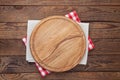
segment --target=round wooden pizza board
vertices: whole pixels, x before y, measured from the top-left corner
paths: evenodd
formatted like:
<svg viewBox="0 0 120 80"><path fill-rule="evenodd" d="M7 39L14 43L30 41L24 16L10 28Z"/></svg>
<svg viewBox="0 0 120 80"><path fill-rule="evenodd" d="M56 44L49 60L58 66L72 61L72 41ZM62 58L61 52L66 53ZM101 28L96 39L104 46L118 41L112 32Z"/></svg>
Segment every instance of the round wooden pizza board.
<svg viewBox="0 0 120 80"><path fill-rule="evenodd" d="M69 70L74 67L79 63L85 52L86 42L85 36L83 31L80 26L75 22L72 20L62 16L51 16L53 17L49 17L42 20L37 24L32 32L30 39L30 48L33 56L37 63L46 69L50 70L51 71L57 72L61 72Z"/></svg>

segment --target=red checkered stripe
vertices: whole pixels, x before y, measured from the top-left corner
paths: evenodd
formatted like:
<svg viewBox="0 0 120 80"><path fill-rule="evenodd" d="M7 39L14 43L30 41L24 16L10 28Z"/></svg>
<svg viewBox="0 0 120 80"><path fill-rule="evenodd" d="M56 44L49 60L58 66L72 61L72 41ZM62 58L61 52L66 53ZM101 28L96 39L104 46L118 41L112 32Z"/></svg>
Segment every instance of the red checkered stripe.
<svg viewBox="0 0 120 80"><path fill-rule="evenodd" d="M50 72L47 70L43 68L37 63L35 61L35 65L37 68L42 77L43 77L49 74ZM24 43L26 47L27 41L27 37L23 37L25 38L22 38L23 43L24 41Z"/></svg>
<svg viewBox="0 0 120 80"><path fill-rule="evenodd" d="M72 11L74 12L70 12L70 13L65 15L65 17L67 17L77 22L80 22L80 20L76 12L77 11Z"/></svg>
<svg viewBox="0 0 120 80"><path fill-rule="evenodd" d="M42 77L43 77L49 74L51 72L43 68L37 63L35 63L36 66L38 70Z"/></svg>
<svg viewBox="0 0 120 80"><path fill-rule="evenodd" d="M88 48L88 50L90 50L94 49L94 45L89 35L88 40L88 45L89 43Z"/></svg>
<svg viewBox="0 0 120 80"><path fill-rule="evenodd" d="M26 47L27 42L27 38L25 37L23 37L22 40L24 43Z"/></svg>

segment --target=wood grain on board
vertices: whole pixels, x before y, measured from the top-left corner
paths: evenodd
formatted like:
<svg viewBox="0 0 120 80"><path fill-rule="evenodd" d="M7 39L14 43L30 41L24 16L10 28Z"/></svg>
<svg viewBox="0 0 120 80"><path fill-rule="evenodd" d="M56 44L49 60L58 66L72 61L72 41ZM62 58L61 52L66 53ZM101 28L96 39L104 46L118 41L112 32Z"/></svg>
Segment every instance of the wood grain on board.
<svg viewBox="0 0 120 80"><path fill-rule="evenodd" d="M81 27L75 22L74 21L63 16L53 16L46 18L42 20L36 26L33 30L31 34L30 41L30 46L31 52L33 56L37 63L41 65L43 67L51 71L57 72L61 72L69 70L78 64L81 60L85 52L87 42L86 44L86 42L85 35Z"/></svg>
<svg viewBox="0 0 120 80"><path fill-rule="evenodd" d="M112 80L120 80L120 27L120 0L70 0L51 0L53 1L47 0L0 0L0 80L35 80L33 79L40 80L107 80L105 79ZM44 78L41 78L39 73L34 64L35 63L30 63L26 62L25 57L25 47L22 41L21 40L22 37L26 36L27 28L27 20L30 19L37 19L39 20L49 16L56 15L62 15L62 16L72 11L76 10L82 22L90 22L90 35L95 45L95 49L89 52L88 62L86 66L77 65L76 67L71 70L67 72L61 73L52 73Z"/></svg>

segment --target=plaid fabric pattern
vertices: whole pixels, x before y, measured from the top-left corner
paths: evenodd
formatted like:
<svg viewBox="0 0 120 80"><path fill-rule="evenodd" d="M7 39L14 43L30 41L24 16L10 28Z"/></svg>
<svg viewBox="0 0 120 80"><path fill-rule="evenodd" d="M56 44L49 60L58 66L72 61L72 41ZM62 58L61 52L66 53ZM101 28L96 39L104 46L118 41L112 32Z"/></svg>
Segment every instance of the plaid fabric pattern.
<svg viewBox="0 0 120 80"><path fill-rule="evenodd" d="M73 20L74 20L74 21L79 23L80 21L80 20L76 12L77 11L72 11L74 12L69 12L71 13L64 15L67 17ZM35 61L35 64L42 77L43 77L49 74L51 72L43 68L37 63ZM88 46L89 51L93 49L94 47L94 45L89 35L88 39L88 43L89 41ZM27 39L26 37L25 37L21 40L24 42L24 43L26 47Z"/></svg>
<svg viewBox="0 0 120 80"><path fill-rule="evenodd" d="M70 13L65 15L65 17L67 17L77 22L80 22L80 20L76 12L77 11L72 11L74 12L70 12Z"/></svg>
<svg viewBox="0 0 120 80"><path fill-rule="evenodd" d="M95 46L94 45L89 35L88 40L88 49L89 51L93 49L94 49Z"/></svg>
<svg viewBox="0 0 120 80"><path fill-rule="evenodd" d="M42 77L43 77L49 74L50 72L47 70L43 68L37 63L35 63L36 66L38 70Z"/></svg>

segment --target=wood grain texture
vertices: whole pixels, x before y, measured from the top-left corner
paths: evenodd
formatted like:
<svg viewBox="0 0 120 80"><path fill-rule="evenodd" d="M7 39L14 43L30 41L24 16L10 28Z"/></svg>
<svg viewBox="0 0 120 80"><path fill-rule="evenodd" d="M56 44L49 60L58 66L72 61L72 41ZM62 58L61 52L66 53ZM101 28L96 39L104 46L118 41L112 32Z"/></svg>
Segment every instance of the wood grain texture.
<svg viewBox="0 0 120 80"><path fill-rule="evenodd" d="M51 71L57 72L61 72L69 70L78 64L82 58L85 52L86 46L86 42L85 35L81 27L76 23L70 19L67 18L63 16L53 16L46 18L42 20L36 26L32 32L30 39L30 46L31 52L34 58L38 64L39 64L46 69L50 70Z"/></svg>
<svg viewBox="0 0 120 80"><path fill-rule="evenodd" d="M0 74L0 80L35 80L33 79L38 80L81 80L79 79L84 80L107 80L105 79L112 80L120 80L120 75L119 77L120 73L120 72L76 72L72 73L53 73L49 75L44 78L41 78L39 73L23 73L9 74Z"/></svg>
<svg viewBox="0 0 120 80"><path fill-rule="evenodd" d="M27 23L0 23L0 39L21 39L27 35Z"/></svg>
<svg viewBox="0 0 120 80"><path fill-rule="evenodd" d="M21 39L27 35L27 23L0 23L0 39Z"/></svg>
<svg viewBox="0 0 120 80"><path fill-rule="evenodd" d="M90 51L90 55L91 53L94 54L119 54L119 52L120 52L118 47L120 46L120 42L119 39L92 39L94 44L95 44L95 49L92 51Z"/></svg>
<svg viewBox="0 0 120 80"><path fill-rule="evenodd" d="M100 54L109 54L107 55L114 54L120 54L120 48L119 50L120 44L120 39L92 39L95 45L95 49L89 52L89 55ZM12 56L17 55L19 56L20 55L25 55L25 47L21 40L21 39L16 40L14 39L0 39L0 55L3 56L11 56L14 55Z"/></svg>
<svg viewBox="0 0 120 80"><path fill-rule="evenodd" d="M74 10L76 10L78 14L81 19L81 21L86 21L91 22L96 21L94 22L98 21L107 22L105 21L114 22L120 22L120 17L119 19L120 15L119 16L120 12L120 7L118 6L0 6L0 22L28 22L26 21L31 19L34 20L38 19L39 20L49 16L57 15L61 15L63 16L68 13Z"/></svg>
<svg viewBox="0 0 120 80"><path fill-rule="evenodd" d="M90 37L93 38L104 38L102 39L108 38L112 39L116 38L120 38L120 31L119 33L120 29L120 23L106 22L90 22L90 31L89 29ZM26 37L27 29L27 23L18 23L14 22L12 23L0 23L0 39L22 39L25 35Z"/></svg>
<svg viewBox="0 0 120 80"><path fill-rule="evenodd" d="M68 6L73 5L79 5L77 6L82 5L98 5L96 6L101 5L120 5L120 1L118 0L51 0L53 1L47 0L16 0L18 1L14 0L0 0L0 5L41 5L39 6L43 5L41 6L51 5L55 5L53 6L60 5L70 5Z"/></svg>
<svg viewBox="0 0 120 80"><path fill-rule="evenodd" d="M11 73L24 72L38 72L38 71L34 63L29 63L25 60L25 56L7 56L3 57L5 56L0 56L0 73ZM26 71L27 70L29 71Z"/></svg>
<svg viewBox="0 0 120 80"><path fill-rule="evenodd" d="M47 0L0 0L0 80L35 80L33 79L40 80L120 80L120 27L120 0L51 0L53 1ZM22 37L26 36L27 22L28 19L37 19L39 20L49 16L56 15L64 15L72 11L76 10L82 22L90 22L90 35L95 45L95 49L89 52L88 63L86 66L82 66L78 65L73 69L67 72L61 73L53 73L49 75L44 78L41 78L39 73L34 64L35 63L27 63L25 59L25 47L21 40Z"/></svg>
<svg viewBox="0 0 120 80"><path fill-rule="evenodd" d="M77 65L76 67L69 71L67 72L81 72L79 71L85 72L89 72L94 71L92 72L96 71L94 72L104 71L102 72L111 71L111 72L114 71L112 72L118 71L119 73L120 69L120 54L106 55L102 54L104 55L97 55L93 54L95 55L90 55L88 58L88 64L85 66L81 65ZM25 56L0 56L0 73L19 73L28 72L26 73L38 72L38 70L36 68L34 63L29 63L25 60Z"/></svg>
<svg viewBox="0 0 120 80"><path fill-rule="evenodd" d="M11 40L3 39L1 40L0 41L0 55L25 55L26 49L24 44L21 39L19 40L13 40L15 39Z"/></svg>

